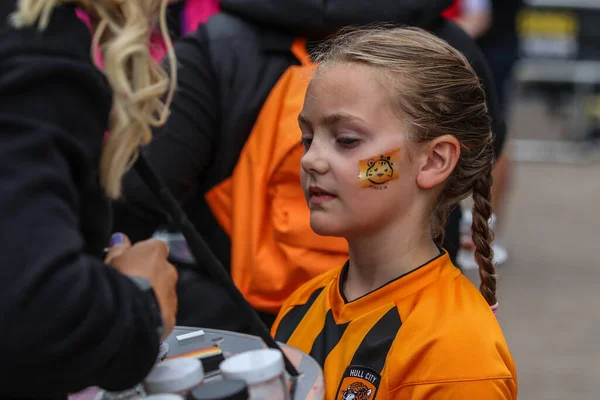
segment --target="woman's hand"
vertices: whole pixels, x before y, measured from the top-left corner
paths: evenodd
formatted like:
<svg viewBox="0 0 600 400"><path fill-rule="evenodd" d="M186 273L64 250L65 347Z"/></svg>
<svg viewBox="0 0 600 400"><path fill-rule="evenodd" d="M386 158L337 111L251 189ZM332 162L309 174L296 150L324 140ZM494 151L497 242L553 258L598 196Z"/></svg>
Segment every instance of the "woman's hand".
<svg viewBox="0 0 600 400"><path fill-rule="evenodd" d="M106 262L125 275L138 276L149 279L160 307L164 325L164 333L161 339L165 339L173 330L176 322L177 304L176 284L178 279L177 269L167 261L169 251L168 247L164 242L154 239L139 242L132 246L130 241L125 235L118 233L113 235L110 248L105 259Z"/></svg>

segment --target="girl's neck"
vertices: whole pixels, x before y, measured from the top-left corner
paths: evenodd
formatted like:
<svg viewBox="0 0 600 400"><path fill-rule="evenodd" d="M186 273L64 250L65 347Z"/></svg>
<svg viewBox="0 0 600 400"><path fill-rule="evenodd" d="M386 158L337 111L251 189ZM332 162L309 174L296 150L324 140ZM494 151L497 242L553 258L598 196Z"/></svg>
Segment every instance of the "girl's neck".
<svg viewBox="0 0 600 400"><path fill-rule="evenodd" d="M393 229L383 230L374 235L365 236L348 240L350 257L348 273L343 286L344 294L347 300L351 301L381 287L392 280L417 268L438 256L440 251L431 238L430 230L422 226L418 230L417 226L406 229Z"/></svg>

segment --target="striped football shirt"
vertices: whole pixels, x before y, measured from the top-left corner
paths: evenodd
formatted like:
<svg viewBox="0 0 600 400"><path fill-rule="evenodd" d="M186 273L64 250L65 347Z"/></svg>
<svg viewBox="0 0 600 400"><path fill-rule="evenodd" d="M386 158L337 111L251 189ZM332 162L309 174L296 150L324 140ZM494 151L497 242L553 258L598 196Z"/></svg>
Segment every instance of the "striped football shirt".
<svg viewBox="0 0 600 400"><path fill-rule="evenodd" d="M272 328L276 340L292 346L310 355L323 367L327 400L444 399L516 399L517 383L515 367L500 327L492 311L479 292L451 262L447 253L443 253L428 263L353 301L347 301L341 289L348 268L348 264L319 276L299 288L285 303Z"/></svg>

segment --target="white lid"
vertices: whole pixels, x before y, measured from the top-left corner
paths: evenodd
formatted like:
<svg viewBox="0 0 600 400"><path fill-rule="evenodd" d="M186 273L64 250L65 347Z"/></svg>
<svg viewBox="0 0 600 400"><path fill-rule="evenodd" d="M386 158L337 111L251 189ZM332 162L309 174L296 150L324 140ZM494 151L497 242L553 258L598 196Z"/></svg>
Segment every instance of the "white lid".
<svg viewBox="0 0 600 400"><path fill-rule="evenodd" d="M279 350L271 349L261 349L241 353L228 358L221 363L219 368L222 374L228 379L240 379L245 381L250 385L266 381L283 374L284 370L284 363L282 354Z"/></svg>
<svg viewBox="0 0 600 400"><path fill-rule="evenodd" d="M185 399L181 396L176 394L156 394L144 397L144 399L153 400L183 400Z"/></svg>
<svg viewBox="0 0 600 400"><path fill-rule="evenodd" d="M149 394L155 394L179 392L187 390L200 384L204 378L204 372L203 367L200 361L196 359L191 359L184 358L168 360L156 364L144 381L144 387Z"/></svg>

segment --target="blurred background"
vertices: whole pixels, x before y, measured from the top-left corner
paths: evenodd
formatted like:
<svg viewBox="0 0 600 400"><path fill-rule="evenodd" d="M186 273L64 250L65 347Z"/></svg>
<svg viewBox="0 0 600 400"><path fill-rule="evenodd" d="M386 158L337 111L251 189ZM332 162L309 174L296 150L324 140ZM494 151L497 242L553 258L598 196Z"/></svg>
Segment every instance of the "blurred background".
<svg viewBox="0 0 600 400"><path fill-rule="evenodd" d="M517 59L504 82L506 111L509 128L509 140L505 149L508 161L498 181L502 183L501 204L497 209L497 246L503 262L498 266L500 310L498 316L516 362L520 385L519 399L600 399L600 292L600 271L596 249L600 226L600 214L595 207L600 203L600 17L600 0L528 0L521 2L515 21ZM511 0L501 0L494 4L492 24L501 23L510 30L510 16L506 16ZM507 58L508 47L489 58L492 70L502 61L502 51ZM466 273L473 282L478 283L477 271L464 262Z"/></svg>

